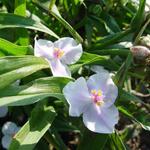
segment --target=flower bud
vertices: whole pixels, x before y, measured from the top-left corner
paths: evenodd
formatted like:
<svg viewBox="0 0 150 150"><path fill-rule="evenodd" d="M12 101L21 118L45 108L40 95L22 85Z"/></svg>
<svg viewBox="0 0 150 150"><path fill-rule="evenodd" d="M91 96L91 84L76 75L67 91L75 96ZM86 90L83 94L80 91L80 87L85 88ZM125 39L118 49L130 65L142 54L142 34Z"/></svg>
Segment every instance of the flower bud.
<svg viewBox="0 0 150 150"><path fill-rule="evenodd" d="M150 51L147 47L143 46L134 46L130 48L130 50L135 58L139 60L143 60L147 58L149 55L150 57Z"/></svg>

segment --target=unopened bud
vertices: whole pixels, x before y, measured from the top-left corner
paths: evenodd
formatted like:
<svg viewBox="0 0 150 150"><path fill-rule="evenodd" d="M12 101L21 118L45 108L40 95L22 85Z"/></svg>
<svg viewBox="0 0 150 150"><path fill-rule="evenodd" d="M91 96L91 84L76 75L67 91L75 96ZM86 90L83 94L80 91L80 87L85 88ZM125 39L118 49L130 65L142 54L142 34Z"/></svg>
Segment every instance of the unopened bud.
<svg viewBox="0 0 150 150"><path fill-rule="evenodd" d="M148 36L142 36L139 41L139 44L143 46L147 46L146 47L150 48L150 35L146 35Z"/></svg>
<svg viewBox="0 0 150 150"><path fill-rule="evenodd" d="M145 59L149 56L150 56L150 51L147 47L143 46L134 46L130 48L130 50L135 58L140 60L144 60Z"/></svg>

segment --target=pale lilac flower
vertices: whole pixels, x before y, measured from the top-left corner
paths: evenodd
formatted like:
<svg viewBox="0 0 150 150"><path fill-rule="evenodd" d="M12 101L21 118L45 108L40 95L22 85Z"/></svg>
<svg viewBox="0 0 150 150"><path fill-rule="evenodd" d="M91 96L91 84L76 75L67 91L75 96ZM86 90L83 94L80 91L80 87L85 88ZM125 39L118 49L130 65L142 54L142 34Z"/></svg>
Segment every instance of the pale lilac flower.
<svg viewBox="0 0 150 150"><path fill-rule="evenodd" d="M86 127L90 130L94 132L101 133L110 133L114 132L114 127L116 123L117 123L119 118L119 114L117 109L114 105L114 103L117 97L118 93L118 89L116 85L115 85L108 72L100 72L102 73L95 74L89 77L90 78L86 81L83 77L78 78L75 82L70 82L64 87L63 92L64 95L70 106L69 109L69 115L72 116L79 116L83 113L83 121Z"/></svg>
<svg viewBox="0 0 150 150"><path fill-rule="evenodd" d="M46 40L41 39L37 40L35 38L34 54L35 56L40 57L44 57L48 62L50 66L53 76L59 76L70 77L71 75L71 74L67 66L67 65L72 64L73 64L79 60L82 54L82 45L77 43L73 38L67 37L63 37L65 38L61 38L53 43L53 42Z"/></svg>
<svg viewBox="0 0 150 150"><path fill-rule="evenodd" d="M0 118L2 118L6 116L8 112L8 107L7 106L4 106L0 107Z"/></svg>
<svg viewBox="0 0 150 150"><path fill-rule="evenodd" d="M2 144L3 148L8 149L13 138L18 131L19 131L20 127L18 127L15 123L11 122L7 122L3 125L2 130L2 132L4 136L2 138Z"/></svg>

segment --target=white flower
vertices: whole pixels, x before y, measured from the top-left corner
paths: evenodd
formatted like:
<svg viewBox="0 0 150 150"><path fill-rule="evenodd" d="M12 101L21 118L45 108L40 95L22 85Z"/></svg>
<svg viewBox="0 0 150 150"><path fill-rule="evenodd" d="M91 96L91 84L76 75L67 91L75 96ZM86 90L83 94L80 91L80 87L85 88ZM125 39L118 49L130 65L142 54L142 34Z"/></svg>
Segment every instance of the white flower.
<svg viewBox="0 0 150 150"><path fill-rule="evenodd" d="M109 73L106 71L91 76L87 81L82 77L81 77L74 82L70 82L64 87L63 92L64 95L70 106L69 108L69 112L70 116L79 116L83 113L83 121L86 127L90 130L94 132L101 133L110 133L114 132L114 125L118 122L119 116L118 110L117 109L114 105L114 103L117 97L118 93L118 89L111 78Z"/></svg>
<svg viewBox="0 0 150 150"><path fill-rule="evenodd" d="M6 122L3 126L2 128L2 132L4 136L2 138L2 144L3 148L8 149L13 137L14 137L15 134L19 131L20 127L18 127L15 123L11 122Z"/></svg>
<svg viewBox="0 0 150 150"><path fill-rule="evenodd" d="M73 38L67 37L63 37L65 38L61 38L53 43L53 42L46 40L41 39L37 40L35 38L34 54L35 56L40 57L44 57L48 62L50 66L53 76L59 76L70 77L71 75L71 74L67 66L69 64L73 64L79 60L82 54L82 45L77 43Z"/></svg>
<svg viewBox="0 0 150 150"><path fill-rule="evenodd" d="M0 118L5 117L7 115L8 111L8 107L7 106L4 106L0 107Z"/></svg>

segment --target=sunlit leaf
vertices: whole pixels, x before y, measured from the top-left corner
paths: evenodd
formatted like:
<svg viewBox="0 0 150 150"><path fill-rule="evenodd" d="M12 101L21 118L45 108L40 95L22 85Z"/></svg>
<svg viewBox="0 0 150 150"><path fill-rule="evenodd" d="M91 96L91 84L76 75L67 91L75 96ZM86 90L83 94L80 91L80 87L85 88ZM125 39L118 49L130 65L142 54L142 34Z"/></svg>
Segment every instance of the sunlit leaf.
<svg viewBox="0 0 150 150"><path fill-rule="evenodd" d="M28 150L33 150L33 149L37 143L42 137L49 128L51 125L56 115L55 111L54 111L53 107L39 106L38 104L38 106L34 108L32 112L31 117L27 123L26 121L26 123L15 136L10 146L9 150ZM40 121L39 119L40 117Z"/></svg>
<svg viewBox="0 0 150 150"><path fill-rule="evenodd" d="M0 13L0 29L9 28L26 28L34 30L37 30L48 34L56 38L59 38L54 32L41 23L36 21L29 18L27 18L13 14L7 13Z"/></svg>
<svg viewBox="0 0 150 150"><path fill-rule="evenodd" d="M0 96L0 106L6 105L9 106L16 106L27 105L32 104L41 100L42 100L47 97L55 97L61 99L63 99L62 88L72 79L67 78L55 77L48 77L44 78L38 79L32 82L25 85L19 86L13 85L2 90L1 89Z"/></svg>

